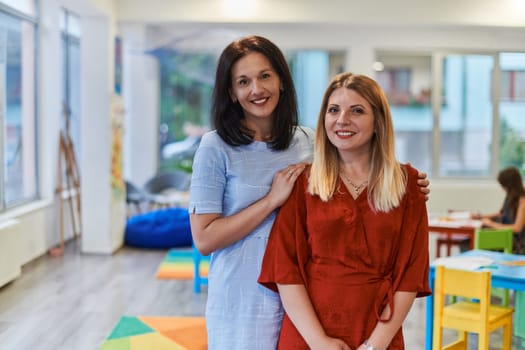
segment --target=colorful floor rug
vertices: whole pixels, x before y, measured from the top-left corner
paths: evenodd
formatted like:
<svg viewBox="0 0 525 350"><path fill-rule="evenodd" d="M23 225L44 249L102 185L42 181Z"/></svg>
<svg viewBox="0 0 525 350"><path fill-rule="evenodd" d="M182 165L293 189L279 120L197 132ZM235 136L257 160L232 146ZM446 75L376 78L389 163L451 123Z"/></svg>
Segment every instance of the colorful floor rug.
<svg viewBox="0 0 525 350"><path fill-rule="evenodd" d="M124 316L123 315L99 350L207 350L207 338L204 317L134 317Z"/></svg>
<svg viewBox="0 0 525 350"><path fill-rule="evenodd" d="M167 252L165 257L159 266L156 273L156 278L163 279L194 279L194 268L193 251L189 250L172 249ZM199 269L200 273L200 277L208 277L209 259L206 257L201 258Z"/></svg>

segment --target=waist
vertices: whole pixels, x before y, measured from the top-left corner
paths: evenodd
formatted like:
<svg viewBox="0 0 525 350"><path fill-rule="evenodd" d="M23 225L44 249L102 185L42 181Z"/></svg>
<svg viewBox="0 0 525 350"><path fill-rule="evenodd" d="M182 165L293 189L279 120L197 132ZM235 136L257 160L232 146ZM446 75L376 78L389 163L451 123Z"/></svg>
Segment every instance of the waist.
<svg viewBox="0 0 525 350"><path fill-rule="evenodd" d="M387 281L391 281L391 272L376 270L369 268L359 269L355 267L336 262L330 263L310 261L305 268L309 279L318 280L330 280L330 283L345 285L357 285L381 283Z"/></svg>
<svg viewBox="0 0 525 350"><path fill-rule="evenodd" d="M310 291L320 288L327 289L347 290L358 289L365 293L368 293L372 299L374 312L377 320L384 322L388 322L391 318L394 310L393 299L393 280L391 271L382 271L371 269L366 270L366 266L362 270L341 264L333 263L317 263L312 261L308 263L306 269L308 278L307 287ZM383 316L383 312L388 304L390 308L390 312Z"/></svg>

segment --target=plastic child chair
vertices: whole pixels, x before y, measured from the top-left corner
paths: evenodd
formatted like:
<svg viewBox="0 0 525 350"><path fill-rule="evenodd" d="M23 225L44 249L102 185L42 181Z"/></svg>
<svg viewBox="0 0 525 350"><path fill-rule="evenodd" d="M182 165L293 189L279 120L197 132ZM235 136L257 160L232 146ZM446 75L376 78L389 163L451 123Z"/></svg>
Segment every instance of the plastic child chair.
<svg viewBox="0 0 525 350"><path fill-rule="evenodd" d="M503 326L503 333L502 338L503 350L511 350L512 334L512 324L513 308L493 305L490 304L490 292L491 288L490 271L472 271L451 269L444 266L436 266L436 274L434 294L433 350L452 349L467 349L467 333L478 333L478 350L489 350L489 333ZM444 328L458 330L458 339L450 344L443 346L443 336L442 332ZM457 302L445 305L446 296L451 295L479 301L477 303L459 298Z"/></svg>
<svg viewBox="0 0 525 350"><path fill-rule="evenodd" d="M180 196L173 195L177 192L185 192L189 189L191 178L191 174L177 170L171 170L173 171L158 174L149 179L144 185L143 188L146 198L150 204L151 209L164 208L174 206L185 206L179 201L181 200Z"/></svg>
<svg viewBox="0 0 525 350"><path fill-rule="evenodd" d="M194 293L198 294L199 293L201 292L201 286L204 285L208 285L208 278L201 275L200 266L202 260L209 260L209 256L205 256L201 255L197 249L193 244L193 252L194 274Z"/></svg>
<svg viewBox="0 0 525 350"><path fill-rule="evenodd" d="M474 249L495 250L502 251L508 254L512 253L513 233L511 229L487 229L477 229L475 233L474 242ZM509 306L510 297L509 294L509 290L504 288L493 288L491 295L500 299L502 306Z"/></svg>
<svg viewBox="0 0 525 350"><path fill-rule="evenodd" d="M130 181L126 180L125 182L126 194L126 201L128 208L128 217L134 214L138 214L142 213L142 209L141 205L146 201L146 198L144 192L136 186ZM131 207L133 207L133 212Z"/></svg>

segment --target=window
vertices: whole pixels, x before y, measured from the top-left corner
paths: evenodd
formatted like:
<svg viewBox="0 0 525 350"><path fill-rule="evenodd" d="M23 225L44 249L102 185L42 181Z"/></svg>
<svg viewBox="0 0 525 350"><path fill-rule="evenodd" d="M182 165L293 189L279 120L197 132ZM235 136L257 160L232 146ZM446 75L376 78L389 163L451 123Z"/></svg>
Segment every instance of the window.
<svg viewBox="0 0 525 350"><path fill-rule="evenodd" d="M158 60L160 69L160 94L159 165L160 171L168 171L173 169L190 170L193 157L203 132L208 131L210 120L210 107L216 61L215 55L207 53L188 53L167 49L158 49L154 53Z"/></svg>
<svg viewBox="0 0 525 350"><path fill-rule="evenodd" d="M62 60L61 64L62 70L62 99L63 107L65 111L61 119L61 130L68 133L74 146L74 150L77 167L82 163L79 157L81 153L80 150L80 86L80 27L79 18L67 10L62 10L60 19ZM81 169L77 170L81 173Z"/></svg>
<svg viewBox="0 0 525 350"><path fill-rule="evenodd" d="M387 68L377 73L377 79L381 86L382 86L391 105L408 105L413 101L418 101L413 97L411 95L410 89L411 73L411 69L407 68Z"/></svg>
<svg viewBox="0 0 525 350"><path fill-rule="evenodd" d="M499 169L503 168L507 166L515 166L525 170L525 53L501 53L499 59L502 72L501 77L501 94L499 104L500 125L499 130Z"/></svg>
<svg viewBox="0 0 525 350"><path fill-rule="evenodd" d="M499 169L511 165L524 169L525 163L525 53L509 53L449 54L435 52L426 54L386 52L376 53L378 65L377 79L390 101L396 136L396 155L401 162L409 161L418 168L431 176L450 177L494 177ZM432 81L430 77L436 77L437 81Z"/></svg>
<svg viewBox="0 0 525 350"><path fill-rule="evenodd" d="M21 14L17 11L11 11L4 6L0 12L0 101L5 101L0 107L0 124L3 130L3 142L0 144L3 170L0 174L0 210L2 210L33 199L37 197L37 164L36 141L35 65L36 22L34 18ZM21 6L18 10L26 9L23 5L28 5L27 9L32 9L29 5L34 2L16 2Z"/></svg>
<svg viewBox="0 0 525 350"><path fill-rule="evenodd" d="M400 54L385 52L377 52L376 57L378 64L376 79L383 89L389 101L395 128L396 148L396 156L402 162L409 162L417 168L430 174L432 166L432 132L433 120L430 102L431 76L431 54Z"/></svg>
<svg viewBox="0 0 525 350"><path fill-rule="evenodd" d="M501 88L501 93L500 97L502 101L512 101L525 100L525 71L508 70L506 71L502 71Z"/></svg>
<svg viewBox="0 0 525 350"><path fill-rule="evenodd" d="M443 57L443 70L442 75L443 97L439 115L439 131L440 135L439 176L491 176L492 148L493 102L491 97L492 87L492 73L494 69L494 57L490 55L467 55L456 54Z"/></svg>
<svg viewBox="0 0 525 350"><path fill-rule="evenodd" d="M376 78L385 91L390 102L396 137L396 155L400 161L407 162L435 177L494 177L498 170L508 165L515 165L523 169L525 162L525 53L487 53L467 54L461 53L378 51L376 55ZM188 165L191 170L191 157L199 142L192 142L209 127L209 111L217 54L175 51L171 52L157 51L161 74L160 160L161 170ZM330 78L345 69L345 52L325 50L295 50L285 52L295 84L298 97L300 124L315 128L323 93ZM173 152L162 152L169 149Z"/></svg>
<svg viewBox="0 0 525 350"><path fill-rule="evenodd" d="M324 92L331 78L335 75L342 72L344 68L345 52L339 51L309 50L299 50L285 53L293 78L297 95L299 114L299 125L303 125L316 129L319 110Z"/></svg>

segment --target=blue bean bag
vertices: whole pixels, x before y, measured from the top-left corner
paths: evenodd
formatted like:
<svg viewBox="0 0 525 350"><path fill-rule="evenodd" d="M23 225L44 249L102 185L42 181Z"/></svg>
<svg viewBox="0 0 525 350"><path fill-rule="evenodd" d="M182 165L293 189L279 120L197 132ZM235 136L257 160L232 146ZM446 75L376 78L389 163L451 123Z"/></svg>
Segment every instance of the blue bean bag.
<svg viewBox="0 0 525 350"><path fill-rule="evenodd" d="M188 210L185 208L169 208L152 211L144 214L135 215L127 220L125 231L125 244L130 246L146 248L161 249L167 249L175 247L191 247L192 241Z"/></svg>

